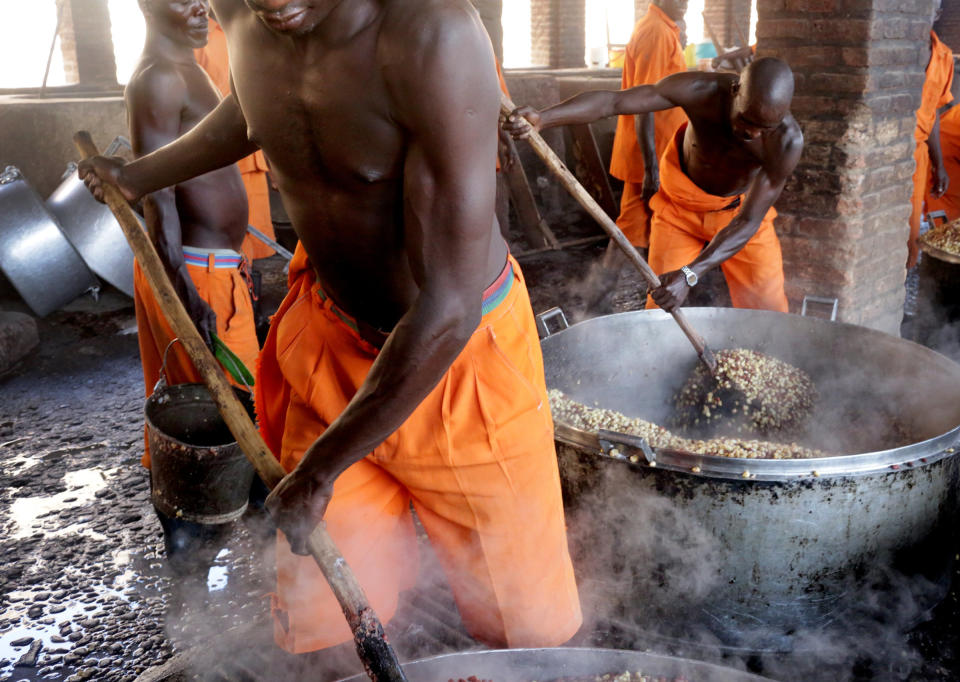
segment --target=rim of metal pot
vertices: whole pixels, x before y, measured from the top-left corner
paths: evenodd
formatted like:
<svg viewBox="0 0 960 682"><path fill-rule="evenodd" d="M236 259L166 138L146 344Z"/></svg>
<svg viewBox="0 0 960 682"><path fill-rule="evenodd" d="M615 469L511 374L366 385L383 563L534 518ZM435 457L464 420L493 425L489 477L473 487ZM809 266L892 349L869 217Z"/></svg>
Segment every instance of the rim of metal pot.
<svg viewBox="0 0 960 682"><path fill-rule="evenodd" d="M604 431L602 439L597 432L585 431L561 422L554 422L555 438L558 442L595 452L597 456L611 458L631 467L655 468L711 478L746 481L776 481L844 477L901 471L926 466L954 455L960 446L960 425L938 436L906 446L872 452L803 459L749 459L696 454L687 451L652 448L643 439ZM536 317L542 339L558 336L575 325L569 325L562 311L556 307ZM830 322L809 318L814 323L857 327L843 322ZM904 339L899 340L914 345L920 350L937 355L934 351ZM561 328L557 331L550 331L549 326L555 322ZM664 311L646 311L661 315L666 318ZM588 324L593 320L587 320L579 324ZM630 312L617 315L634 314Z"/></svg>
<svg viewBox="0 0 960 682"><path fill-rule="evenodd" d="M693 658L684 658L657 653L619 649L575 647L558 647L554 648L498 649L455 652L403 663L403 667L419 673L443 673L442 679L449 679L452 672L445 664L455 664L454 670L466 669L463 674L477 673L482 676L492 674L488 667L503 673L504 665L514 665L518 674L529 675L537 679L550 679L567 675L582 676L596 674L582 672L583 667L601 663L614 666L635 666L639 660L644 666L659 667L654 671L642 671L653 678L658 673L670 675L683 674L698 675L707 680L765 681L769 678ZM340 680L340 682L362 682L368 679L364 673Z"/></svg>
<svg viewBox="0 0 960 682"><path fill-rule="evenodd" d="M559 422L555 424L555 439L562 443L595 452L597 456L610 458L632 467L661 469L712 478L752 481L782 481L786 479L813 479L829 477L842 477L900 471L926 466L956 454L958 428L932 439L897 449L860 454L804 459L747 459L695 454L683 451L654 448L645 449L608 433L603 444L597 433L581 430ZM916 456L915 451L927 452L922 456ZM933 454L928 453L933 449L938 450Z"/></svg>

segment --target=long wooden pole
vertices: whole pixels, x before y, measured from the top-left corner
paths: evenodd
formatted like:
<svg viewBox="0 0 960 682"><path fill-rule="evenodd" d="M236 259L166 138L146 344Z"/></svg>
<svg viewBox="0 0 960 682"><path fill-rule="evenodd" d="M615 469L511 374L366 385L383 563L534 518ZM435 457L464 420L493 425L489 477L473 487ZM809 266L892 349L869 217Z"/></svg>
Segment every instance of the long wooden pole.
<svg viewBox="0 0 960 682"><path fill-rule="evenodd" d="M531 128L528 138L529 143L567 190L597 222L623 252L644 278L651 289L660 288L660 280L636 249L625 236L621 230L586 190L538 133ZM701 335L694 330L680 310L676 309L671 314L712 374L716 373L717 363L716 358ZM510 115L516 108L512 101L505 95L501 93L501 110L504 115Z"/></svg>
<svg viewBox="0 0 960 682"><path fill-rule="evenodd" d="M201 376L231 432L265 484L271 489L285 476L285 471L267 447L246 411L236 397L221 368L205 344L169 280L153 244L142 229L130 205L114 185L104 184L104 199L118 221L173 331L179 338ZM309 538L308 547L339 602L352 631L358 653L371 680L375 682L406 682L405 677L395 652L386 640L381 623L352 572L322 524L314 530ZM85 158L99 154L88 132L82 131L73 136L76 147Z"/></svg>

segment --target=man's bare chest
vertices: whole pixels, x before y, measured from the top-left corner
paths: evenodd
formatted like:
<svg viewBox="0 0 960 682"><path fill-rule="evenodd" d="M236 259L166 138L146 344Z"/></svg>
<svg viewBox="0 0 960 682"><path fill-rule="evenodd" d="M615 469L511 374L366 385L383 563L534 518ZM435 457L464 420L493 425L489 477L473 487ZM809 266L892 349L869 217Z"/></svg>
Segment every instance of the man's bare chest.
<svg viewBox="0 0 960 682"><path fill-rule="evenodd" d="M335 54L301 64L285 64L281 53L258 61L242 57L234 68L235 91L248 126L248 136L265 151L280 173L306 177L320 176L364 183L372 183L399 177L402 171L404 140L401 129L391 117L389 97L382 79L369 64L352 61L348 54Z"/></svg>
<svg viewBox="0 0 960 682"><path fill-rule="evenodd" d="M762 167L762 162L759 156L762 152L762 142L753 143L736 139L728 127L724 129L722 125L706 126L700 125L697 130L688 130L685 137L683 154L687 173L695 183L712 194L723 195L740 193Z"/></svg>

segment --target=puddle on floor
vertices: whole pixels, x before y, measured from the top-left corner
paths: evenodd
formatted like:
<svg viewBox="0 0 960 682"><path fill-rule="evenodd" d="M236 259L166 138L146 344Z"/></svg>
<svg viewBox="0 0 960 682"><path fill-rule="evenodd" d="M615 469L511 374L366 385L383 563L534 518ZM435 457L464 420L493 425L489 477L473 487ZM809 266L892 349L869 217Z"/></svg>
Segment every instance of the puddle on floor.
<svg viewBox="0 0 960 682"><path fill-rule="evenodd" d="M64 483L67 487L67 491L47 496L16 498L11 504L9 514L17 526L9 538L19 539L31 536L39 530L44 530L47 537L55 537L66 534L79 533L95 539L102 540L106 537L84 524L72 524L64 527L46 528L47 525L60 526L61 522L50 524L44 523L42 517L50 513L87 505L94 501L96 492L106 487L110 477L118 470L95 468L67 472L64 477Z"/></svg>

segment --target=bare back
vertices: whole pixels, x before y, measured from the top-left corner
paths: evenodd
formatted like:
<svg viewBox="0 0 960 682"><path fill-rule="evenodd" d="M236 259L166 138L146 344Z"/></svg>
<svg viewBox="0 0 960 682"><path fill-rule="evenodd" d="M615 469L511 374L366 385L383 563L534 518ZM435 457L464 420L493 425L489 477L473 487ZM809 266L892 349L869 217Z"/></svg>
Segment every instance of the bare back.
<svg viewBox="0 0 960 682"><path fill-rule="evenodd" d="M219 103L219 96L208 77L195 62L185 63L144 54L125 91L129 127L134 154L140 157L176 139L191 129ZM182 243L186 246L240 250L247 226L247 199L238 169L232 166L205 174L177 185L174 190Z"/></svg>
<svg viewBox="0 0 960 682"><path fill-rule="evenodd" d="M425 270L433 267L444 252L418 242L442 240L462 229L467 232L482 282L491 283L503 268L507 250L485 199L494 175L496 147L496 111L489 110L489 139L458 145L456 130L442 130L442 120L428 121L422 111L429 103L426 87L442 108L457 77L468 84L479 79L495 99L495 62L479 63L467 48L463 63L451 63L438 75L416 74L417 68L435 69L427 42L431 33L445 29L440 19L432 20L432 13L452 17L453 30L466 23L456 0L387 0L365 3L341 3L337 11L357 5L360 11L344 20L350 27L347 37L333 38L321 28L296 39L270 31L240 0L214 0L215 9L228 37L235 94L248 126L249 138L266 151L291 221L326 290L337 303L352 314L384 330L391 330L417 297ZM445 181L450 169L438 169L452 163L468 185L483 171L490 176L474 183L479 197L443 197L439 202L478 203L472 215L482 215L482 225L434 225L435 218L418 214L416 197ZM476 136L470 125L463 127L464 139ZM431 159L430 134L439 155Z"/></svg>

